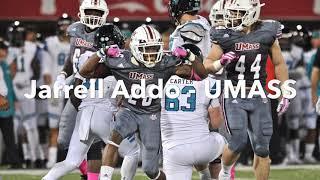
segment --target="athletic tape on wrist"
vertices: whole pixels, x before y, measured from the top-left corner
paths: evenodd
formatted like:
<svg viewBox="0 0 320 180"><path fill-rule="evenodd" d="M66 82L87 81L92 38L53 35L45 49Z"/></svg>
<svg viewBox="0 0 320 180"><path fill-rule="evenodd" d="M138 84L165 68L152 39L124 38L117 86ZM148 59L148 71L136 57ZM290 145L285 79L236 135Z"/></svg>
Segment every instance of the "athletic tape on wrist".
<svg viewBox="0 0 320 180"><path fill-rule="evenodd" d="M220 61L221 60L217 60L212 63L212 64L215 70L218 71L223 68L223 66Z"/></svg>
<svg viewBox="0 0 320 180"><path fill-rule="evenodd" d="M67 77L67 73L65 71L61 71L60 74L65 75L65 77Z"/></svg>
<svg viewBox="0 0 320 180"><path fill-rule="evenodd" d="M112 141L108 141L108 144L112 145L118 148L120 147L120 146Z"/></svg>

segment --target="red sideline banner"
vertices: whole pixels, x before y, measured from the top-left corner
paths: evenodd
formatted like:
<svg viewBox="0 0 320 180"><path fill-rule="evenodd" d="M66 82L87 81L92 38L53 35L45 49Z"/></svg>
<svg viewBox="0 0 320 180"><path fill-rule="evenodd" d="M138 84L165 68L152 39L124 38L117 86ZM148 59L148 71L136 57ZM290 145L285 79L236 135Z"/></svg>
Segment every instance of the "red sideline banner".
<svg viewBox="0 0 320 180"><path fill-rule="evenodd" d="M46 20L55 19L64 12L66 12L76 18L79 10L79 0L2 0L2 4L0 7L0 19L27 19ZM168 0L107 0L110 11L109 18L118 17L122 20L145 20L146 17L150 17L156 20L167 20L168 18L167 4ZM262 14L263 18L283 19L304 20L320 20L320 0L301 0L297 1L287 0L262 0L262 2L266 3L262 10ZM208 16L211 7L217 0L202 0L202 6L201 15Z"/></svg>

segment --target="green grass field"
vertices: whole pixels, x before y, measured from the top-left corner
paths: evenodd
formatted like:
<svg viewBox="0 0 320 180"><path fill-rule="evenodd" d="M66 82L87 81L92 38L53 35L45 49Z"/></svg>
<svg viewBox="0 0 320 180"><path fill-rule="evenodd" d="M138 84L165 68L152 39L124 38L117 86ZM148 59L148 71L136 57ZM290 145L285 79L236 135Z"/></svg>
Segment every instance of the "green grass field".
<svg viewBox="0 0 320 180"><path fill-rule="evenodd" d="M285 168L277 169L272 169L269 180L320 180L320 169L318 165L316 168L309 166L308 167L296 168L291 168L287 169ZM14 171L6 171L2 170L0 173L0 180L39 180L46 171L30 171L26 170L22 171L17 171L17 173ZM241 169L236 172L236 180L254 180L253 172L245 168L245 170ZM76 180L80 179L78 173L73 173L75 174L68 175L62 178L62 180ZM148 179L140 170L136 176L135 180L146 180ZM192 180L199 180L198 176L195 172ZM120 175L116 174L113 179L116 180L120 180Z"/></svg>

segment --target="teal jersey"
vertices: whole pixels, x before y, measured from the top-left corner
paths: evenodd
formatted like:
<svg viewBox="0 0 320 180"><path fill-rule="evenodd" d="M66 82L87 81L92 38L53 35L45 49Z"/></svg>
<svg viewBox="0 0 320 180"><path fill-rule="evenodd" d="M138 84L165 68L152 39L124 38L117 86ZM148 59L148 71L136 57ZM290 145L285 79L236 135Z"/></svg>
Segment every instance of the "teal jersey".
<svg viewBox="0 0 320 180"><path fill-rule="evenodd" d="M310 60L306 65L306 70L308 78L311 80L311 77L313 65L315 61L316 57L316 54L312 55L312 56ZM318 82L317 95L320 96L320 85Z"/></svg>
<svg viewBox="0 0 320 180"><path fill-rule="evenodd" d="M6 111L0 111L0 117L8 117L13 116L15 111L14 107L15 95L13 87L12 79L9 65L5 62L1 62L0 64L0 68L2 68L3 74L3 75L7 88L8 91L7 98L9 102L9 109Z"/></svg>

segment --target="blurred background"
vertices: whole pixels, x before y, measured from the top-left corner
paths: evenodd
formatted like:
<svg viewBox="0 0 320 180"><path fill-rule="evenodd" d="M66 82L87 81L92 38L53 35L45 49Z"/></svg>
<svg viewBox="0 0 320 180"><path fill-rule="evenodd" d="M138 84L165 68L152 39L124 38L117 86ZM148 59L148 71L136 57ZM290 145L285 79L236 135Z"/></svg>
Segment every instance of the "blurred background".
<svg viewBox="0 0 320 180"><path fill-rule="evenodd" d="M298 61L302 63L291 69L294 74L296 69L298 73L302 73L297 67L310 68L302 72L305 76L305 71L309 72L309 78L314 61L320 61L319 59L311 61L311 57L315 57L316 50L320 47L320 0L260 0L266 4L261 10L261 19L272 19L281 21L284 37L280 42L283 49L284 53L293 53L291 45L298 46L301 52L298 56ZM0 13L0 38L8 39L10 27L22 25L26 27L33 27L27 32L37 32L37 37L39 42L43 42L44 39L57 33L57 20L62 14L67 13L75 21L79 20L78 16L79 8L81 1L77 0L1 0ZM170 20L167 8L168 0L106 0L109 9L108 22L112 22L119 26L125 36L130 37L132 31L137 27L144 23L155 25L159 31L163 34L163 40L167 43L169 39L169 35L173 32L174 26ZM280 118L274 117L274 133L271 144L271 158L273 164L285 164L318 163L320 159L320 155L318 145L320 141L319 131L320 123L318 116L317 135L313 135L313 138L307 143L312 144L309 156L313 158L303 162L299 160L305 157L305 146L308 136L302 120L298 126L300 134L292 134L285 121L291 118L307 119L308 113L303 112L293 117L289 114ZM290 149L286 145L293 139L302 139L298 143L292 142L300 146L297 151L298 157L288 162L288 156ZM217 0L202 0L202 9L199 14L207 18L212 6ZM240 163L244 165L250 165L252 162L252 154L249 143L247 152L242 154ZM40 143L45 145L44 149L48 149L48 133L49 129L46 124L44 129L40 130ZM4 146L0 137L0 163L4 164L9 163L5 155L1 157ZM7 45L0 43L0 49L8 49ZM45 168L44 162L36 167ZM316 116L313 108L311 116ZM305 92L304 87L301 87L301 92ZM311 100L309 99L304 100L309 104ZM43 158L47 159L47 152ZM18 169L22 167L15 164ZM304 97L311 96L310 91L309 94ZM310 89L310 83L307 87ZM320 96L320 87L318 93ZM55 80L54 76L51 80ZM21 151L21 146L18 150ZM302 58L303 56L309 58ZM290 47L287 47L289 43ZM304 110L302 105L302 111Z"/></svg>
<svg viewBox="0 0 320 180"><path fill-rule="evenodd" d="M56 20L63 13L68 13L77 21L80 1L78 0L30 0L26 1L16 0L2 0L2 6L0 6L0 36L5 36L7 26L15 20L19 20L27 24L35 24L39 32L43 33L44 36L55 34ZM111 22L115 20L120 24L127 23L131 25L128 27L132 30L142 22L149 21L159 26L161 31L165 31L168 26L169 18L167 8L167 0L108 0L107 2L110 12L108 18ZM292 28L299 24L305 27L309 30L320 29L320 0L315 0L293 1L291 0L262 0L262 2L267 4L262 9L262 19L275 19ZM217 0L202 0L202 8L201 15L208 17L211 7Z"/></svg>

